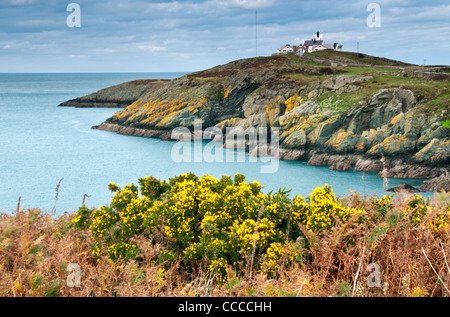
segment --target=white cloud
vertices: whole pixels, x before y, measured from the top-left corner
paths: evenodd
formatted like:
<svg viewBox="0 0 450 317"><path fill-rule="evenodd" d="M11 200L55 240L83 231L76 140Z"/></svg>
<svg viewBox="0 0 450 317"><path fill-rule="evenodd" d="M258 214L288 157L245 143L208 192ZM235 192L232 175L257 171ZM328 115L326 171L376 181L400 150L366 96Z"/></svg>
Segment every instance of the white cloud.
<svg viewBox="0 0 450 317"><path fill-rule="evenodd" d="M232 0L230 1L223 1L222 4L226 6L239 7L247 9L258 9L265 8L271 6L275 3L275 0Z"/></svg>
<svg viewBox="0 0 450 317"><path fill-rule="evenodd" d="M104 48L100 49L95 49L94 52L99 53L115 53L116 51L117 50L107 48Z"/></svg>
<svg viewBox="0 0 450 317"><path fill-rule="evenodd" d="M71 58L76 59L83 59L87 57L86 55L82 54L77 54L79 55L73 54L68 56Z"/></svg>
<svg viewBox="0 0 450 317"><path fill-rule="evenodd" d="M9 0L9 3L13 5L23 5L30 4L34 3L34 0Z"/></svg>
<svg viewBox="0 0 450 317"><path fill-rule="evenodd" d="M163 51L167 50L167 48L165 47L153 45L138 45L137 48L144 51L150 52Z"/></svg>

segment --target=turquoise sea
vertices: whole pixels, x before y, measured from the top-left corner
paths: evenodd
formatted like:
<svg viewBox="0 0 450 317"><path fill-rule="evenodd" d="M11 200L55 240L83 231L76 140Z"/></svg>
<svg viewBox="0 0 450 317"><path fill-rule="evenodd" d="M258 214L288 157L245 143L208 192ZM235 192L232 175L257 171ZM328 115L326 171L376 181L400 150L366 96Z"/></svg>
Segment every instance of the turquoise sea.
<svg viewBox="0 0 450 317"><path fill-rule="evenodd" d="M135 79L168 78L180 77L183 73L107 73L103 74L0 74L0 212L9 213L16 209L19 196L22 208L39 208L50 211L55 208L57 214L76 210L81 205L84 193L90 195L85 204L91 207L108 204L112 196L107 187L110 181L123 186L130 183L137 183L138 178L151 175L163 180L187 172L193 172L200 176L206 174L218 177L240 173L246 175L248 181L258 180L264 186L266 191L282 188L292 189L291 195L308 195L314 188L327 184L331 185L337 195L349 194L350 190L369 195L384 195L383 180L377 177L375 173L364 173L356 172L341 172L331 171L326 167L309 167L305 161L294 162L280 161L278 171L272 174L261 174L261 166L269 164L259 160L253 163L244 152L235 151L236 158L234 162L212 163L200 162L178 163L172 159L171 153L175 143L152 139L118 135L114 133L90 129L113 115L119 109L81 109L56 107L62 102L91 93L103 88ZM404 182L420 187L422 180L390 179L389 186L394 187ZM56 187L60 181L57 200ZM241 157L241 162L237 162L237 157ZM200 146L208 144L203 142Z"/></svg>

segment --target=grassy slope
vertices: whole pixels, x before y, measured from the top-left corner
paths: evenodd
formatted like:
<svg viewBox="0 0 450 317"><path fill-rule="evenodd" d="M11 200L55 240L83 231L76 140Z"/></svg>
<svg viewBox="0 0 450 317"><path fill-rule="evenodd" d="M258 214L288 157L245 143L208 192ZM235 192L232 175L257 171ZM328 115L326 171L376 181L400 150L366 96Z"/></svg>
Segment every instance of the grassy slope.
<svg viewBox="0 0 450 317"><path fill-rule="evenodd" d="M360 84L361 88L356 91L335 96L333 92L323 94L315 100L320 102L331 97L333 101L342 100L341 104L342 108L332 110L345 110L351 107L359 101L366 99L381 89L401 87L413 91L415 95L420 99L425 99L425 103L421 106L421 110L430 114L440 110L447 110L450 104L450 87L449 83L444 81L428 80L424 78L407 76L402 73L405 67L414 66L409 64L382 58L374 57L366 55L347 52L331 51L318 51L307 55L331 59L338 57L344 57L352 60L356 63L365 63L377 65L379 67L369 67L365 66L357 67L329 67L317 62L306 61L300 57L290 56L289 59L293 65L297 64L306 65L311 67L332 69L338 75L371 75L375 79L371 81L366 81ZM286 76L296 81L301 85L328 78L328 75L317 76L299 73L294 74L287 74ZM384 68L381 66L390 66L396 68ZM421 67L415 65L415 69Z"/></svg>

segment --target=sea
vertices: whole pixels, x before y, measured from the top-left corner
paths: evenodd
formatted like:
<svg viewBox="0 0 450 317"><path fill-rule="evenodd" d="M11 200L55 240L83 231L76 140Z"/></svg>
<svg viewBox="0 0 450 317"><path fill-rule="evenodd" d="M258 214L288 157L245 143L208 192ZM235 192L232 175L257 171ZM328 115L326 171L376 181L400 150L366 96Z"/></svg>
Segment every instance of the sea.
<svg viewBox="0 0 450 317"><path fill-rule="evenodd" d="M308 196L314 188L329 184L337 195L344 196L354 192L369 196L381 196L387 194L383 181L376 173L346 172L332 171L327 167L308 166L306 161L276 161L276 169L269 173L262 170L269 165L267 158L252 159L242 150L225 150L235 159L214 161L202 159L182 160L174 158L174 147L179 150L181 144L158 139L119 135L115 133L92 129L121 109L57 107L62 102L92 93L106 87L138 79L173 79L186 73L92 73L10 74L2 73L0 80L0 213L11 213L19 208L38 208L57 215L76 211L83 203L92 208L108 205L112 197L107 184L113 182L123 187L128 184L138 184L138 179L145 176L152 176L164 180L191 171L199 176L208 175L218 178L222 176L233 176L239 173L245 175L247 182L259 181L266 193L280 189L290 190L291 197L297 195ZM424 181L418 180L389 179L389 188L404 183L419 187ZM199 143L192 142L193 148L206 148L211 144L204 141Z"/></svg>

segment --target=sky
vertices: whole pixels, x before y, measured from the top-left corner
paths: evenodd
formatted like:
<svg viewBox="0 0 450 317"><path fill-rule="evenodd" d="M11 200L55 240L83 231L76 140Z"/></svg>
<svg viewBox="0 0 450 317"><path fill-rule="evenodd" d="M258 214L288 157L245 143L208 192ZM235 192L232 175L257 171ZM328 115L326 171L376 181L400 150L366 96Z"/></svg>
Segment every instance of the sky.
<svg viewBox="0 0 450 317"><path fill-rule="evenodd" d="M206 0L175 1L122 0L0 0L0 72L12 73L93 72L193 72L228 63L234 60L258 56L270 56L281 46L286 44L299 45L319 31L327 44L337 42L343 45L343 50L356 52L358 48L361 53L389 58L420 65L450 65L450 2L446 0L425 1L403 0L326 1L322 0ZM79 4L79 19L72 18L77 11L67 10L70 3ZM67 21L70 15L70 21L80 21L79 27L70 27ZM368 10L373 2L378 8Z"/></svg>

